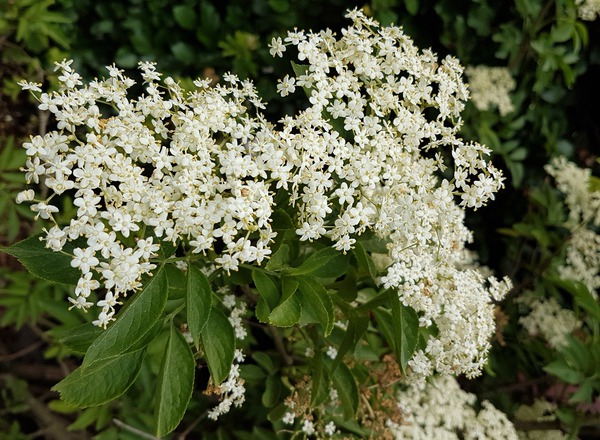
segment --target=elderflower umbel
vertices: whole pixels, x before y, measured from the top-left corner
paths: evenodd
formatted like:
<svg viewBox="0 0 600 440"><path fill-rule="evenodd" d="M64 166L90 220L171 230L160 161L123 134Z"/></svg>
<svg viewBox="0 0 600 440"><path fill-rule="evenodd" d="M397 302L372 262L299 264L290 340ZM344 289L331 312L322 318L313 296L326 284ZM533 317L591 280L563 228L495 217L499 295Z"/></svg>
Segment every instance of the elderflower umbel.
<svg viewBox="0 0 600 440"><path fill-rule="evenodd" d="M568 342L567 335L571 334L577 329L581 327L582 323L576 318L575 313L571 310L562 308L555 298L543 299L539 299L527 296L520 298L520 302L524 303L531 309L530 313L519 318L519 322L531 336L540 336L547 341L552 348L560 348L565 346Z"/></svg>
<svg viewBox="0 0 600 440"><path fill-rule="evenodd" d="M396 289L403 303L419 312L421 326L437 325L439 336L430 338L425 350L418 352L411 366L414 374L422 377L434 370L447 373L477 375L483 365L494 328L492 300L500 300L510 287L510 281L496 282L491 293L487 281L477 270L464 267L465 244L472 239L464 224L464 207L481 208L502 186L502 174L484 159L490 149L475 143L464 143L458 135L460 114L468 97L467 85L462 82L463 69L455 58L447 57L440 61L431 50L420 51L398 26L383 27L355 9L347 14L354 23L338 37L328 30L317 33L294 30L288 34L284 44L298 46L297 84L307 89L311 106L294 117L286 117L276 140L293 169L290 178L291 201L299 211L299 227L296 231L301 240L315 240L325 235L334 241L334 248L346 252L353 247L357 236L370 229L388 242L390 262L387 273L381 280L386 288ZM454 169L452 181L438 179L438 171L446 168L442 154L423 155L444 150Z"/></svg>
<svg viewBox="0 0 600 440"><path fill-rule="evenodd" d="M594 21L600 14L600 0L576 0L575 3L577 7L579 18L586 21Z"/></svg>
<svg viewBox="0 0 600 440"><path fill-rule="evenodd" d="M481 410L475 411L476 396L462 390L454 378L447 376L433 377L430 382L412 385L399 395L398 403L403 415L402 425L388 421L388 425L396 439L455 439L459 438L473 440L477 439L518 440L516 430L505 414L498 410L488 401L481 402Z"/></svg>
<svg viewBox="0 0 600 440"><path fill-rule="evenodd" d="M61 86L57 92L39 94L40 108L53 113L58 129L43 136L36 136L24 144L28 159L25 169L27 180L33 183L43 182L54 194L71 193L77 212L69 225L60 228L57 224L46 233L46 246L59 252L67 242L78 240L71 265L110 291L115 300L141 287L141 277L157 267L151 261L157 254L162 240L178 245L183 242L195 253L207 253L218 240L224 249L214 262L228 270L236 270L239 264L263 261L270 253L269 244L274 236L270 223L274 190L267 183L270 174L276 174L284 183L291 168L274 144L270 128L260 117L249 114L249 106L259 109L263 106L252 85L232 75L225 75L226 84L211 88L205 82L196 81L197 90L186 92L168 77L162 86L153 63L139 63L146 92L133 99L129 90L135 83L114 66L108 66L109 78L83 84L79 75L72 69L70 60L57 63ZM52 221L59 208L49 203L51 196L30 206L38 216ZM95 324L105 327L114 317L112 302L99 304L103 312ZM33 190L28 190L17 197L19 202L34 200ZM108 103L114 111L105 117L100 103ZM75 299L77 307L89 308L91 302ZM25 83L24 88L39 91ZM87 287L99 287L94 282Z"/></svg>
<svg viewBox="0 0 600 440"><path fill-rule="evenodd" d="M469 88L472 101L479 110L490 110L496 107L502 117L515 110L510 98L510 93L515 89L516 83L508 69L503 67L475 66L470 66L464 71L469 79Z"/></svg>
<svg viewBox="0 0 600 440"><path fill-rule="evenodd" d="M569 217L566 226L572 232L567 243L565 263L558 267L559 275L563 278L583 282L594 296L597 296L596 290L600 287L600 235L594 229L600 226L600 191L594 191L590 188L591 168L581 168L562 157L553 158L545 168L548 173L555 178L557 188L565 194L565 201L569 211Z"/></svg>

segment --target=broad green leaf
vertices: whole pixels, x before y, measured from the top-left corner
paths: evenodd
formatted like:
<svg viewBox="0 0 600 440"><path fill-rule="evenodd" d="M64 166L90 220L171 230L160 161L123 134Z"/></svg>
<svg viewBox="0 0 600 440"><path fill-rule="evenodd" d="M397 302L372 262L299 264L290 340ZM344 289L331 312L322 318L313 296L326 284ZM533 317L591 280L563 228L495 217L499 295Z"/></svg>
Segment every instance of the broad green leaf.
<svg viewBox="0 0 600 440"><path fill-rule="evenodd" d="M346 331L342 340L339 346L338 351L331 368L333 372L341 362L345 354L354 350L361 338L368 328L369 322L369 318L366 316L357 316L355 317L351 317L348 322Z"/></svg>
<svg viewBox="0 0 600 440"><path fill-rule="evenodd" d="M317 322L322 326L325 336L329 335L333 329L334 315L333 303L326 289L314 278L306 276L297 277L299 284L299 294L301 300L302 314L302 320L306 322Z"/></svg>
<svg viewBox="0 0 600 440"><path fill-rule="evenodd" d="M260 270L257 269L252 272L252 278L256 288L260 296L259 302L256 308L256 315L260 322L268 322L268 318L271 311L278 305L280 298L279 289L273 280L266 274Z"/></svg>
<svg viewBox="0 0 600 440"><path fill-rule="evenodd" d="M164 267L166 274L168 286L168 300L180 300L186 298L187 286L187 277L185 273L173 264L166 264Z"/></svg>
<svg viewBox="0 0 600 440"><path fill-rule="evenodd" d="M60 339L60 342L67 346L72 352L84 355L90 346L99 336L103 331L102 329L90 323L84 324L69 330L67 334Z"/></svg>
<svg viewBox="0 0 600 440"><path fill-rule="evenodd" d="M332 378L333 384L338 393L338 396L341 402L345 420L354 418L358 408L359 398L359 391L353 374L346 364L341 363L332 374Z"/></svg>
<svg viewBox="0 0 600 440"><path fill-rule="evenodd" d="M289 255L290 249L288 245L284 243L279 248L271 257L267 264L265 266L267 270L273 271L281 269L286 266L289 261L290 257Z"/></svg>
<svg viewBox="0 0 600 440"><path fill-rule="evenodd" d="M396 356L402 372L405 373L408 362L412 357L417 347L419 335L419 321L417 313L412 308L404 306L400 301L396 291L389 291L393 323L394 339L394 347Z"/></svg>
<svg viewBox="0 0 600 440"><path fill-rule="evenodd" d="M200 341L200 336L209 318L212 302L212 290L209 281L202 271L190 264L188 265L186 298L187 318L188 327L196 347L199 347Z"/></svg>
<svg viewBox="0 0 600 440"><path fill-rule="evenodd" d="M171 325L168 339L158 377L158 382L155 406L155 418L157 422L156 437L162 437L170 433L178 426L184 415L190 400L193 390L195 370L195 362L193 353L179 330Z"/></svg>
<svg viewBox="0 0 600 440"><path fill-rule="evenodd" d="M67 244L64 249L65 253L59 252L55 252L45 247L45 242L40 240L45 234L39 234L7 247L1 248L0 251L7 253L17 258L29 272L38 277L47 280L59 283L71 285L76 285L82 273L71 265L72 257L67 253L75 247L74 243Z"/></svg>
<svg viewBox="0 0 600 440"><path fill-rule="evenodd" d="M218 385L227 378L233 362L235 347L235 338L234 331L229 321L223 312L214 307L211 312L207 323L201 335L201 340L211 377L214 384Z"/></svg>
<svg viewBox="0 0 600 440"><path fill-rule="evenodd" d="M94 362L120 355L130 350L146 337L147 333L152 329L161 315L165 305L168 291L165 272L162 268L151 277L142 290L135 294L135 296L126 302L126 306L119 312L116 321L105 330L93 343L88 350L83 361L82 369L90 367Z"/></svg>
<svg viewBox="0 0 600 440"><path fill-rule="evenodd" d="M88 368L81 367L75 370L68 376L51 389L60 393L61 399L68 403L81 408L91 406L101 405L115 399L123 394L129 388L136 378L140 370L145 351L142 349L107 358L100 359Z"/></svg>
<svg viewBox="0 0 600 440"><path fill-rule="evenodd" d="M330 247L326 247L312 254L297 268L290 269L289 273L295 275L309 275L317 277L330 278L334 278L344 273L347 267L348 261L347 256Z"/></svg>
<svg viewBox="0 0 600 440"><path fill-rule="evenodd" d="M302 306L300 300L296 294L298 283L295 279L288 277L282 277L282 290L283 292L281 301L273 310L270 314L268 319L271 324L280 327L290 327L298 323L300 320L302 312Z"/></svg>

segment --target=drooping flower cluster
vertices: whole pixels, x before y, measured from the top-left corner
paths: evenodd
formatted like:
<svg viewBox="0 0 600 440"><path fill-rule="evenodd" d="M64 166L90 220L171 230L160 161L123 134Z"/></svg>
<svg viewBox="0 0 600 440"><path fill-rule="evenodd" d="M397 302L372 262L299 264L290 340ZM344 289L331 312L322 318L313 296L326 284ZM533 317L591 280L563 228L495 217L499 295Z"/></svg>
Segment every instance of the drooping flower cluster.
<svg viewBox="0 0 600 440"><path fill-rule="evenodd" d="M383 280L385 287L398 289L402 302L420 312L422 326L437 325L440 337L430 339L425 352L419 352L412 365L415 374L426 376L434 369L448 373L477 374L484 362L494 324L491 299L500 299L509 288L508 279L500 283L492 279L494 293L487 289L485 280L475 269L464 269L464 246L472 236L463 223L464 207L480 208L502 186L501 173L482 159L490 151L481 145L463 142L458 136L460 116L469 93L461 78L462 68L455 58L447 57L440 61L430 50L420 52L399 27L380 28L378 24L356 10L349 14L354 23L338 40L330 30L318 33L290 32L284 41L274 39L271 45L274 52L282 53L288 44L298 47L297 83L309 92L310 107L295 117L283 119L282 142L286 151L296 154L296 173L292 175L291 200L300 205L301 239L316 239L326 234L334 240L336 248L345 251L352 247L356 236L369 228L388 241L389 254L394 261ZM451 181L439 177L447 167L443 155L451 155L454 175ZM285 78L287 94L291 80Z"/></svg>
<svg viewBox="0 0 600 440"><path fill-rule="evenodd" d="M516 83L508 69L503 67L482 66L469 66L465 71L469 81L469 88L472 102L475 104L476 108L483 111L497 108L502 117L512 112L514 108L509 94L515 89Z"/></svg>
<svg viewBox="0 0 600 440"><path fill-rule="evenodd" d="M414 384L399 396L399 405L404 417L402 423L390 423L390 427L396 439L412 439L416 440L435 439L498 439L515 440L519 438L515 429L504 413L495 408L489 401L481 401L481 409L475 411L477 401L476 396L462 390L454 378L441 376L433 378L428 383Z"/></svg>
<svg viewBox="0 0 600 440"><path fill-rule="evenodd" d="M600 235L593 229L600 227L600 191L590 188L591 168L581 168L562 157L553 159L545 168L548 173L555 178L557 188L565 194L565 201L569 210L569 217L566 226L571 230L571 235L567 244L565 264L558 267L559 275L563 278L583 282L594 296L598 295L595 291L600 288Z"/></svg>

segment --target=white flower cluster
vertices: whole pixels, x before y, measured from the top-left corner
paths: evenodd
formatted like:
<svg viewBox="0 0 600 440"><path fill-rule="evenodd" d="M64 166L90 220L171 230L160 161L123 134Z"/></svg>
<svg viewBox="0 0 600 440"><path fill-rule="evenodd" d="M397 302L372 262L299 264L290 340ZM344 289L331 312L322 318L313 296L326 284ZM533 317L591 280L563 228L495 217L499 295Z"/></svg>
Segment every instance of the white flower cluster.
<svg viewBox="0 0 600 440"><path fill-rule="evenodd" d="M484 111L498 108L500 115L504 116L512 112L514 108L509 94L515 89L516 83L508 69L504 67L493 67L481 65L479 66L468 66L465 71L469 80L469 89L471 94L471 98L477 109Z"/></svg>
<svg viewBox="0 0 600 440"><path fill-rule="evenodd" d="M498 410L488 401L481 402L481 408L478 412L473 408L477 401L476 396L462 390L454 378L446 376L436 376L429 383L413 384L399 395L399 405L404 417L401 425L391 422L387 423L397 440L406 439L422 440L437 439L452 440L457 439L474 440L478 439L517 440L518 436L514 427L505 414Z"/></svg>
<svg viewBox="0 0 600 440"><path fill-rule="evenodd" d="M567 244L566 263L558 268L561 277L583 282L594 296L597 296L596 290L600 288L600 234L591 229L600 227L600 191L592 191L590 187L591 169L579 167L575 164L567 161L563 156L553 159L545 168L548 173L554 177L559 190L565 194L565 201L569 210L569 219L566 226L571 230L571 235Z"/></svg>
<svg viewBox="0 0 600 440"><path fill-rule="evenodd" d="M463 222L465 207L481 208L502 186L502 174L483 159L490 151L481 145L463 142L458 136L460 116L469 93L461 78L462 68L456 59L447 57L440 61L430 50L420 52L399 27L382 27L356 10L349 13L354 25L343 31L339 39L329 30L317 33L289 32L285 40L274 39L271 46L275 53L282 53L288 44L298 47L297 83L309 92L310 107L295 117L284 118L281 142L290 159L294 153L296 173L292 175L291 202L300 204L301 239L313 240L327 234L333 240L335 249L346 251L353 246L356 236L369 228L389 241L389 254L393 262L382 281L386 288L397 288L404 304L420 312L422 325L429 326L435 321L440 337L431 338L426 351L418 353L412 364L413 372L420 376L428 375L434 368L447 373L476 375L482 367L494 327L491 299L500 299L509 289L510 282L493 280L494 293L486 287L486 281L477 271L463 268L465 245L472 237ZM437 177L446 169L444 154L450 155L455 174L451 181Z"/></svg>
<svg viewBox="0 0 600 440"><path fill-rule="evenodd" d="M76 299L70 299L76 307L87 308L92 305L87 299L91 291L102 285L110 292L97 304L103 309L97 324L105 327L113 317L115 305L119 297L139 288L141 276L156 267L149 261L159 250L159 240L185 244L192 253L206 253L218 242L223 249L213 262L228 270L235 270L240 263L260 262L270 254L269 243L275 235L270 224L274 195L266 179L286 174L291 166L286 165L280 150L269 140L268 126L248 113L248 105L263 107L252 85L232 75L225 75L227 85L210 88L207 81L196 80L197 90L186 94L171 78L167 78L162 86L157 83L159 76L151 62L139 64L147 92L135 100L129 98L134 81L114 67L108 67L110 78L83 85L78 74L70 67L70 61L57 64L61 86L57 92L40 96L40 108L54 113L59 130L33 138L24 146L29 157L25 169L28 182L43 182L53 193L47 200L38 200L31 208L41 217L53 220L58 208L49 203L53 197L70 191L78 211L67 227L51 227L45 238L47 247L60 252L67 241L80 239L71 264L83 273L76 290ZM36 200L29 190L18 196L19 201Z"/></svg>
<svg viewBox="0 0 600 440"><path fill-rule="evenodd" d="M577 329L581 327L582 323L576 318L575 314L572 310L562 308L555 298L543 299L536 298L531 295L525 295L518 300L531 308L530 313L519 318L519 322L531 336L539 336L546 340L551 347L556 348L564 347L568 343L567 336Z"/></svg>
<svg viewBox="0 0 600 440"><path fill-rule="evenodd" d="M600 14L600 0L576 0L575 3L577 7L579 18L586 21L594 21Z"/></svg>

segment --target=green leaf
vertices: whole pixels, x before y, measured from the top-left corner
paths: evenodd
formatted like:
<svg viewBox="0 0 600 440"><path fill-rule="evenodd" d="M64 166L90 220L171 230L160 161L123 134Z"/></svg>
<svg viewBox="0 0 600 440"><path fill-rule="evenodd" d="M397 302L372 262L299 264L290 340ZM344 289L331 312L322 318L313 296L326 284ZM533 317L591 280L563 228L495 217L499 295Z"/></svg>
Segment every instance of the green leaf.
<svg viewBox="0 0 600 440"><path fill-rule="evenodd" d="M338 365L342 362L344 355L350 351L354 351L361 338L368 328L369 322L369 318L366 316L356 316L350 318L348 321L347 328L341 343L340 343L337 354L332 366L332 371L335 371Z"/></svg>
<svg viewBox="0 0 600 440"><path fill-rule="evenodd" d="M193 7L186 5L178 5L173 7L173 15L177 23L183 28L187 30L193 30L196 24L196 13Z"/></svg>
<svg viewBox="0 0 600 440"><path fill-rule="evenodd" d="M201 339L209 370L213 383L217 386L227 378L233 362L235 347L235 338L234 331L229 321L223 312L214 307L211 312L207 323L204 330L201 335Z"/></svg>
<svg viewBox="0 0 600 440"><path fill-rule="evenodd" d="M187 282L186 303L188 327L196 347L198 348L200 343L200 336L209 318L212 304L212 290L209 281L202 271L190 264L188 265Z"/></svg>
<svg viewBox="0 0 600 440"><path fill-rule="evenodd" d="M573 369L569 366L561 359L552 362L547 365L544 369L545 371L554 376L555 376L565 383L574 384L579 384L583 378L582 373Z"/></svg>
<svg viewBox="0 0 600 440"><path fill-rule="evenodd" d="M310 255L299 267L291 269L288 273L295 275L309 275L317 277L330 278L335 278L344 273L347 267L348 261L346 256L331 247L326 247Z"/></svg>
<svg viewBox="0 0 600 440"><path fill-rule="evenodd" d="M415 310L409 307L404 306L400 301L396 291L390 291L390 299L393 323L394 339L394 347L396 356L402 372L404 374L409 360L411 359L417 347L419 335L419 321L418 316Z"/></svg>
<svg viewBox="0 0 600 440"><path fill-rule="evenodd" d="M105 330L91 345L86 354L81 368L85 369L98 361L120 355L130 350L146 338L147 334L153 329L164 309L168 292L165 271L161 268L149 281L142 290L136 293L134 297L127 301L126 305L118 314L116 321Z"/></svg>
<svg viewBox="0 0 600 440"><path fill-rule="evenodd" d="M330 393L330 376L323 363L323 355L320 350L317 350L314 355L312 363L311 374L312 381L311 396L311 406L316 407L324 403L329 399Z"/></svg>
<svg viewBox="0 0 600 440"><path fill-rule="evenodd" d="M269 313L278 305L280 298L279 290L276 284L269 276L259 269L252 271L252 278L256 288L260 296L260 298L256 308L256 315L260 322L268 322Z"/></svg>
<svg viewBox="0 0 600 440"><path fill-rule="evenodd" d="M345 420L354 418L358 408L359 398L359 393L357 384L353 374L347 365L343 363L341 363L332 374L332 378L333 384L338 393L338 396L341 402Z"/></svg>
<svg viewBox="0 0 600 440"><path fill-rule="evenodd" d="M283 292L281 301L273 310L270 314L268 319L271 324L280 327L290 327L296 324L300 321L302 310L301 302L296 294L297 288L299 283L294 279L289 277L282 277L282 290Z"/></svg>
<svg viewBox="0 0 600 440"><path fill-rule="evenodd" d="M170 433L178 426L184 415L192 395L195 371L195 363L194 356L182 334L171 324L168 339L159 373L155 409L155 418L157 422L156 437L162 437Z"/></svg>
<svg viewBox="0 0 600 440"><path fill-rule="evenodd" d="M366 251L364 247L360 242L356 242L354 247L353 252L358 262L360 268L366 270L373 279L377 277L377 271L374 263L371 257Z"/></svg>
<svg viewBox="0 0 600 440"><path fill-rule="evenodd" d="M71 285L76 285L82 273L71 266L72 256L62 252L55 252L45 247L45 242L39 239L46 234L38 234L7 247L1 248L0 250L17 258L29 272L38 277L47 280L59 283ZM65 252L71 251L75 246L74 242L65 246Z"/></svg>
<svg viewBox="0 0 600 440"><path fill-rule="evenodd" d="M261 402L266 408L272 408L278 404L280 399L282 387L281 378L277 375L269 375L266 380L265 386L265 390L262 395Z"/></svg>
<svg viewBox="0 0 600 440"><path fill-rule="evenodd" d="M597 379L591 378L586 378L583 382L579 384L579 387L575 393L569 398L569 402L574 403L591 403L594 389L594 385Z"/></svg>
<svg viewBox="0 0 600 440"><path fill-rule="evenodd" d="M67 346L72 352L84 355L90 346L99 336L103 331L102 329L90 323L86 323L68 331L68 333L60 339L60 342Z"/></svg>
<svg viewBox="0 0 600 440"><path fill-rule="evenodd" d="M290 257L289 255L290 249L288 245L284 243L279 248L271 257L265 266L267 270L272 271L279 270L286 266L289 262Z"/></svg>
<svg viewBox="0 0 600 440"><path fill-rule="evenodd" d="M306 317L306 322L317 322L322 326L325 336L329 335L333 329L334 315L333 303L326 289L314 278L306 276L298 277L301 301L302 313L302 321Z"/></svg>
<svg viewBox="0 0 600 440"><path fill-rule="evenodd" d="M132 385L140 370L145 351L141 349L108 358L100 359L88 368L79 367L51 389L60 393L61 399L70 404L81 408L91 406L101 405L115 399L120 396Z"/></svg>
<svg viewBox="0 0 600 440"><path fill-rule="evenodd" d="M405 5L409 14L413 15L414 16L418 12L419 4L419 0L404 0Z"/></svg>
<svg viewBox="0 0 600 440"><path fill-rule="evenodd" d="M574 298L576 303L590 315L595 321L600 321L600 304L591 294L585 284L576 281L560 279L552 276L551 281L558 285L570 293Z"/></svg>

